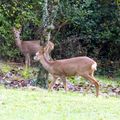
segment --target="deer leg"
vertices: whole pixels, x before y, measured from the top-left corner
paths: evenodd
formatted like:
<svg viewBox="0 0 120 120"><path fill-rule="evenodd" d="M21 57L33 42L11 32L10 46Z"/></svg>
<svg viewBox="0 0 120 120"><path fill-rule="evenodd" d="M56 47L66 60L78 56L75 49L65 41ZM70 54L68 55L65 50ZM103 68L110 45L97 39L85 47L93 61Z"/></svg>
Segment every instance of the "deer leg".
<svg viewBox="0 0 120 120"><path fill-rule="evenodd" d="M89 85L85 91L85 94L89 91L92 85L90 83ZM93 78L95 79L94 75L94 71L92 71L89 75Z"/></svg>
<svg viewBox="0 0 120 120"><path fill-rule="evenodd" d="M52 88L56 81L58 77L57 76L53 76L53 79L49 85L48 91L49 90L50 92Z"/></svg>
<svg viewBox="0 0 120 120"><path fill-rule="evenodd" d="M30 66L30 56L31 55L27 54L25 56L25 61L26 67Z"/></svg>
<svg viewBox="0 0 120 120"><path fill-rule="evenodd" d="M25 64L27 68L28 65L28 57L26 53L25 58Z"/></svg>
<svg viewBox="0 0 120 120"><path fill-rule="evenodd" d="M61 77L61 79L62 79L65 91L66 93L68 91L67 84L66 77Z"/></svg>
<svg viewBox="0 0 120 120"><path fill-rule="evenodd" d="M31 64L30 55L28 53L28 65L31 66Z"/></svg>
<svg viewBox="0 0 120 120"><path fill-rule="evenodd" d="M97 80L92 76L91 76L88 74L84 75L83 77L87 79L92 83L95 85L96 89L96 95L98 98L99 92L99 84Z"/></svg>

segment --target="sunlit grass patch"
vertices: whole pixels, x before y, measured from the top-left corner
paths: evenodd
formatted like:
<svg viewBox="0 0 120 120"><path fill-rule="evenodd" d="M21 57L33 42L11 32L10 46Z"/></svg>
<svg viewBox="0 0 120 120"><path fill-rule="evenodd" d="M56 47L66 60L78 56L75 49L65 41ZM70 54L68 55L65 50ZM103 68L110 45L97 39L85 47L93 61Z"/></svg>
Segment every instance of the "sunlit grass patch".
<svg viewBox="0 0 120 120"><path fill-rule="evenodd" d="M83 94L72 92L65 93L62 91L56 92L58 91L49 92L46 90L42 90L42 89L34 91L30 90L10 89L8 89L0 88L0 116L1 120L49 120L98 120L119 120L120 118L120 105L119 98L113 97L106 98L106 97L101 96L97 98L93 95L89 95L83 96Z"/></svg>

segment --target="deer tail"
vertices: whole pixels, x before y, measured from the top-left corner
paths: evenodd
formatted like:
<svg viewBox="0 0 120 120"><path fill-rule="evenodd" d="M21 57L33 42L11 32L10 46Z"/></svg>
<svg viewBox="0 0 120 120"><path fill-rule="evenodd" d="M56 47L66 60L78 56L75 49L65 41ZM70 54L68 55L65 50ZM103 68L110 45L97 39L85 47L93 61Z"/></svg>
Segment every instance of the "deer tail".
<svg viewBox="0 0 120 120"><path fill-rule="evenodd" d="M91 70L97 70L97 63L95 62L96 63L92 64L91 68L93 69Z"/></svg>

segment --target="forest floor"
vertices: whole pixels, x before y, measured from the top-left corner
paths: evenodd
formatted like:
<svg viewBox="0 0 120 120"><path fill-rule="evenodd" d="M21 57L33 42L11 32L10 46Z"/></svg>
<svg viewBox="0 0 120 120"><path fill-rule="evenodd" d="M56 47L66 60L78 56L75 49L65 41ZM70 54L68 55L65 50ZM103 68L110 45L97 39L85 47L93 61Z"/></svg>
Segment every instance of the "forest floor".
<svg viewBox="0 0 120 120"><path fill-rule="evenodd" d="M32 86L37 88L36 83L39 67L34 67L26 68L24 65L10 62L0 62L0 84L3 85L4 85L4 87L8 89L15 88L23 88L27 87ZM111 96L120 97L120 78L109 78L105 76L96 76L96 77L100 84L100 91L102 96ZM86 80L80 77L72 77L68 78L68 87L70 91L72 91L84 94L86 90L89 86L90 84L90 90L89 88L88 94L95 94L95 89L94 85L92 85ZM63 90L63 84L60 82L58 80L54 86L54 89L58 91L61 90ZM50 75L49 80L50 81L52 79Z"/></svg>

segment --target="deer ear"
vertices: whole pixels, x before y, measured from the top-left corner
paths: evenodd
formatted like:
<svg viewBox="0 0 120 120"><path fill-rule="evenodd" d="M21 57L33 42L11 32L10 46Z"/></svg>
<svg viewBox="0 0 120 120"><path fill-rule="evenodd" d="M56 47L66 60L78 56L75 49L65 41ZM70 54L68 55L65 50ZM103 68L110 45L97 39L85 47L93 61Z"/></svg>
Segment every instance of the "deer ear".
<svg viewBox="0 0 120 120"><path fill-rule="evenodd" d="M51 50L53 50L55 45L53 44L55 43L50 42L51 46Z"/></svg>
<svg viewBox="0 0 120 120"><path fill-rule="evenodd" d="M44 48L44 52L48 51L47 50L47 46L45 47Z"/></svg>
<svg viewBox="0 0 120 120"><path fill-rule="evenodd" d="M44 52L48 51L49 47L49 42L50 41L46 42L44 49Z"/></svg>
<svg viewBox="0 0 120 120"><path fill-rule="evenodd" d="M21 32L22 30L21 26L20 28L13 27L12 30L15 32Z"/></svg>
<svg viewBox="0 0 120 120"><path fill-rule="evenodd" d="M22 28L19 28L18 31L21 32L22 30Z"/></svg>

